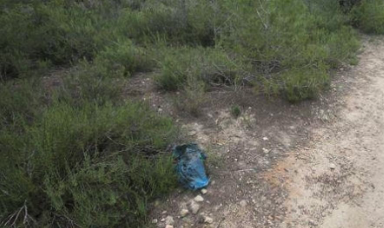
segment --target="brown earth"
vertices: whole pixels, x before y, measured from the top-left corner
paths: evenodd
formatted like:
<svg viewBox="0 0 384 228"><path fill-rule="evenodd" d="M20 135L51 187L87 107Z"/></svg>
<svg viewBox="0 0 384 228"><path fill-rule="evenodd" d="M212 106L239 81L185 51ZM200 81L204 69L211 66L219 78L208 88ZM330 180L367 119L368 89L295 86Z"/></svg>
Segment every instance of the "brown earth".
<svg viewBox="0 0 384 228"><path fill-rule="evenodd" d="M201 192L192 192L180 189L167 199L153 203L151 217L156 220L154 227L165 227L165 217L172 216L174 220L173 227L211 227L234 228L269 227L290 228L313 227L336 228L384 228L384 46L384 42L377 38L364 37L362 52L359 56L361 62L356 66L343 66L335 75L330 90L325 92L317 100L291 104L277 98L268 98L255 95L253 90L244 88L240 90L222 88L209 92L200 109L201 115L195 118L174 108L174 101L180 94L164 94L155 90L151 75L136 76L130 83L126 90L127 96L148 102L159 112L173 117L186 131L190 140L199 143L208 153L208 171L212 181L206 194L202 194L204 201L199 203L201 208L196 215L190 214L181 219L180 210L189 208L190 201ZM242 112L239 118L234 118L230 111L233 104L241 107ZM204 215L213 218L213 223L203 222Z"/></svg>

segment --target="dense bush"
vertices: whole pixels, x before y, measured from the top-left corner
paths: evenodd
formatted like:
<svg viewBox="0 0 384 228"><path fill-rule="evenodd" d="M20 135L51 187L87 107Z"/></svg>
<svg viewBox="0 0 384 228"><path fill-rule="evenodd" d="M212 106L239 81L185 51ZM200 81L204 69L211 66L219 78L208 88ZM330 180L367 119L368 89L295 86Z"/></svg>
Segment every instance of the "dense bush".
<svg viewBox="0 0 384 228"><path fill-rule="evenodd" d="M368 33L384 34L384 2L380 0L362 0L360 4L355 7L352 12L355 23L359 28Z"/></svg>
<svg viewBox="0 0 384 228"><path fill-rule="evenodd" d="M224 84L233 85L241 81L242 77L244 77L249 67L240 60L241 58L235 58L231 57L221 49L217 48L196 48L183 47L179 48L168 48L162 52L163 58L158 60L161 71L159 75L155 79L158 85L162 89L173 91L182 88L186 85L187 79L205 82L206 84L211 86Z"/></svg>
<svg viewBox="0 0 384 228"><path fill-rule="evenodd" d="M81 93L71 99L82 101L80 106L70 101L70 97L58 100L59 96L48 97L42 93L35 91L36 87L31 84L13 83L1 84L0 139L0 168L2 172L0 176L0 223L8 225L13 224L17 226L24 223L37 227L68 227L72 226L89 227L139 227L145 222L148 201L167 192L175 186L175 181L171 156L163 153L168 145L174 140L176 129L169 118L160 117L148 109L145 104L126 103L116 106L107 101L98 105L98 99Z"/></svg>
<svg viewBox="0 0 384 228"><path fill-rule="evenodd" d="M239 55L246 56L257 69L259 87L265 87L263 91L273 91L284 94L292 92L288 84L295 84L295 90L305 89L296 93L294 100L305 99L311 97L305 94L315 94L322 86L324 80L330 77L317 76L328 73L323 70L316 74L310 73L318 70L320 65L329 68L336 66L341 62L351 57L358 47L358 42L352 29L344 24L348 20L342 13L337 3L328 1L312 1L307 6L304 1L291 0L289 1L250 1L246 4L235 7L238 3L233 1L227 7L238 10L236 19L232 21L233 25L227 28L227 36L223 37L225 47L230 50L234 50ZM276 89L269 90L270 85ZM301 69L310 72L300 72ZM292 96L286 96L291 100Z"/></svg>
<svg viewBox="0 0 384 228"><path fill-rule="evenodd" d="M283 72L313 66L314 70L319 65L325 65L329 68L336 67L340 62L352 57L358 46L358 42L352 29L348 24L349 18L345 10L355 4L353 0L339 2L330 0L322 1L316 0L312 1L294 0L284 1L272 0L252 1L248 0L240 1L219 0L215 1L170 0L126 1L75 1L53 0L45 3L37 1L32 4L17 4L4 0L7 6L2 9L4 13L0 19L5 26L0 31L7 36L0 38L0 47L4 53L0 59L1 75L14 77L33 72L39 73L38 69L45 69L52 65L58 65L76 63L84 58L89 62L104 70L105 75L121 75L128 76L135 72L151 70L158 65L161 71L157 81L162 89L173 90L182 88L187 75L192 75L208 84L217 83L234 83L234 77L253 75L254 83L264 82L268 84L275 83L279 86L278 93L285 93L285 82L276 80ZM316 78L307 79L313 82Z"/></svg>

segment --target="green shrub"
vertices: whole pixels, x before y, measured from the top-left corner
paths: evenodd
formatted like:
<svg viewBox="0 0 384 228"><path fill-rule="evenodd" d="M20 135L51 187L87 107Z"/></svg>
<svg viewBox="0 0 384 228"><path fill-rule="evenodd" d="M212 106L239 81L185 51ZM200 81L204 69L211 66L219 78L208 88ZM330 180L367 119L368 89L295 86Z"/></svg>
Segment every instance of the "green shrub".
<svg viewBox="0 0 384 228"><path fill-rule="evenodd" d="M353 13L353 18L358 27L365 32L369 33L384 34L384 2L380 0L362 0L361 3L356 6L353 10L352 15Z"/></svg>
<svg viewBox="0 0 384 228"><path fill-rule="evenodd" d="M53 98L48 104L33 105L36 98L31 100L29 90L23 88L19 92L7 84L7 90L1 90L3 97L1 105L0 154L0 168L3 172L0 176L0 223L13 223L17 226L27 222L32 226L39 227L51 226L64 227L75 225L82 227L140 227L146 219L147 202L152 199L167 192L176 185L171 155L162 153L174 139L176 130L170 119L158 116L145 105L128 102L117 107L107 102L100 104L85 101L79 106L74 106L63 99L59 101ZM18 117L18 125L14 126L14 117ZM30 101L30 105L22 105Z"/></svg>
<svg viewBox="0 0 384 228"><path fill-rule="evenodd" d="M232 58L222 50L218 48L205 48L199 47L193 48L184 47L180 48L176 48L164 51L163 58L158 60L161 71L159 75L155 78L158 86L162 89L172 91L179 89L185 86L188 78L193 78L193 80L201 81L205 82L207 86L214 86L226 84L227 85L235 85L241 82L242 77L245 75L246 70L249 66L241 62L241 58Z"/></svg>
<svg viewBox="0 0 384 228"><path fill-rule="evenodd" d="M295 88L294 96L288 96L291 101L313 97L309 90L320 90L323 83L311 83L317 81L322 81L330 78L323 75L324 71L313 73L318 70L318 65L323 65L327 68L337 67L341 62L352 58L359 45L355 34L351 28L346 25L348 18L342 12L337 1L312 1L308 2L299 0L279 1L249 1L245 4L239 4L235 2L226 2L227 7L238 11L231 24L227 24L223 29L222 42L225 50L233 50L240 56L245 56L254 66L257 72L257 88L263 87L263 92L277 92L283 94L293 94L291 87ZM301 73L298 69L307 69L309 73ZM285 75L280 77L275 75ZM300 93L302 87L304 91Z"/></svg>
<svg viewBox="0 0 384 228"><path fill-rule="evenodd" d="M142 72L151 70L154 64L144 49L136 47L133 44L130 40L126 39L125 41L119 41L112 45L107 47L97 55L94 61L94 65L100 66L101 65L107 68L111 72L116 71L120 72L125 76L130 76L132 73L140 71Z"/></svg>
<svg viewBox="0 0 384 228"><path fill-rule="evenodd" d="M204 0L193 1L191 0L182 1L176 0L166 0L158 1L150 0L142 3L139 10L134 10L131 8L126 8L121 11L119 18L119 26L125 35L140 43L151 42L155 41L160 37L167 40L171 43L180 44L210 46L214 46L215 42L214 26L217 20L219 20L218 16L211 4Z"/></svg>
<svg viewBox="0 0 384 228"><path fill-rule="evenodd" d="M1 78L20 77L30 77L34 71L41 69L45 69L53 65L67 65L84 58L89 60L93 58L95 54L105 46L110 44L116 39L118 31L116 24L112 18L107 18L98 10L88 10L80 3L74 2L70 4L63 0L45 2L37 1L32 1L28 3L11 4L7 7L5 5L1 7L0 22L3 26L0 29L0 33L3 34L0 38L0 49L2 52L0 59L0 73Z"/></svg>
<svg viewBox="0 0 384 228"><path fill-rule="evenodd" d="M203 81L197 80L193 77L192 77L187 78L187 79L185 87L182 89L179 95L175 97L174 102L175 107L180 111L183 112L190 114L195 117L198 117L201 113L201 107L206 100L205 93L205 89L206 85Z"/></svg>
<svg viewBox="0 0 384 228"><path fill-rule="evenodd" d="M18 130L19 125L31 123L35 117L35 116L39 114L41 110L45 100L43 91L40 89L41 85L39 81L33 80L23 81L25 80L16 80L6 83L0 83L0 125L0 129L9 127L13 129Z"/></svg>
<svg viewBox="0 0 384 228"><path fill-rule="evenodd" d="M282 87L283 93L289 101L294 102L300 101L300 100L313 98L323 89L329 87L329 75L325 66L319 66L318 68L310 67L306 68L302 68L292 69L286 71L281 74L283 85Z"/></svg>
<svg viewBox="0 0 384 228"><path fill-rule="evenodd" d="M118 68L112 70L101 64L102 65L93 64L86 61L81 63L78 67L73 69L64 79L64 83L55 94L59 99L76 106L81 106L85 103L89 102L99 104L101 105L110 102L117 104L121 103L122 92L123 86L127 83L124 79L124 71Z"/></svg>
<svg viewBox="0 0 384 228"><path fill-rule="evenodd" d="M238 118L241 114L241 110L239 106L237 105L233 105L231 108L231 114L234 118Z"/></svg>

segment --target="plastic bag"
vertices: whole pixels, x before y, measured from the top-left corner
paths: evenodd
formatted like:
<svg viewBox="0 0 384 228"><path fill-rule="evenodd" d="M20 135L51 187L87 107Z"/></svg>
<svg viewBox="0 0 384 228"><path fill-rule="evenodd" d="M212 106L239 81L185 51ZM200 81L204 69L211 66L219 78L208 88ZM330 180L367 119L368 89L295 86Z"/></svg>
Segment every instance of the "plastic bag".
<svg viewBox="0 0 384 228"><path fill-rule="evenodd" d="M175 146L173 151L173 155L177 162L176 166L176 170L178 177L180 183L185 187L189 189L194 190L200 189L206 187L209 183L209 178L207 177L204 165L204 161L206 160L206 156L202 150L201 150L197 144L184 144L186 145Z"/></svg>

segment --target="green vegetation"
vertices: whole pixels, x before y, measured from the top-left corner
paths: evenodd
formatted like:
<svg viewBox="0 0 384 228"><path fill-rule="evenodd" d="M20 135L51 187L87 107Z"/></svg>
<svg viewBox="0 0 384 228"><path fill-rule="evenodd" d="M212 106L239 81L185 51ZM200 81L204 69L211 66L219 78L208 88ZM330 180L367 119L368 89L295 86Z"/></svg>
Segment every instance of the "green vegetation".
<svg viewBox="0 0 384 228"><path fill-rule="evenodd" d="M356 6L353 10L353 14L356 25L362 30L368 33L383 34L384 34L384 2L379 0L362 0L360 4Z"/></svg>
<svg viewBox="0 0 384 228"><path fill-rule="evenodd" d="M197 117L206 93L216 87L233 87L252 86L260 93L281 96L292 102L312 98L329 86L331 71L343 62L358 63L355 54L359 46L357 34L353 26L369 33L384 34L384 19L383 2L378 0L286 0L236 0L101 0L97 1L87 0L0 0L0 161L0 224L17 227L27 225L33 227L141 227L146 223L148 202L172 190L175 185L172 163L165 149L176 140L177 129L168 118L159 116L149 109L146 104L132 102L121 97L124 86L137 72L153 72L158 89L180 94L174 103L178 109ZM58 86L47 86L47 75L54 75L61 71ZM233 106L231 112L235 117L241 114L240 108Z"/></svg>
<svg viewBox="0 0 384 228"><path fill-rule="evenodd" d="M241 114L241 110L239 106L235 105L234 104L231 108L231 113L234 118L238 118Z"/></svg>
<svg viewBox="0 0 384 228"><path fill-rule="evenodd" d="M68 227L72 226L87 227L139 227L146 218L147 201L166 193L175 186L175 177L173 171L173 162L171 157L162 153L175 138L176 130L170 119L158 116L145 105L128 102L115 105L107 101L100 105L98 99L90 100L87 95L71 99L63 95L64 100L53 95L48 102L42 92L35 92L39 85L31 83L17 85L6 83L0 87L1 98L1 117L0 140L1 151L0 168L3 172L0 176L0 217L2 222L9 225L27 223L32 226L41 227L51 226L56 227Z"/></svg>

